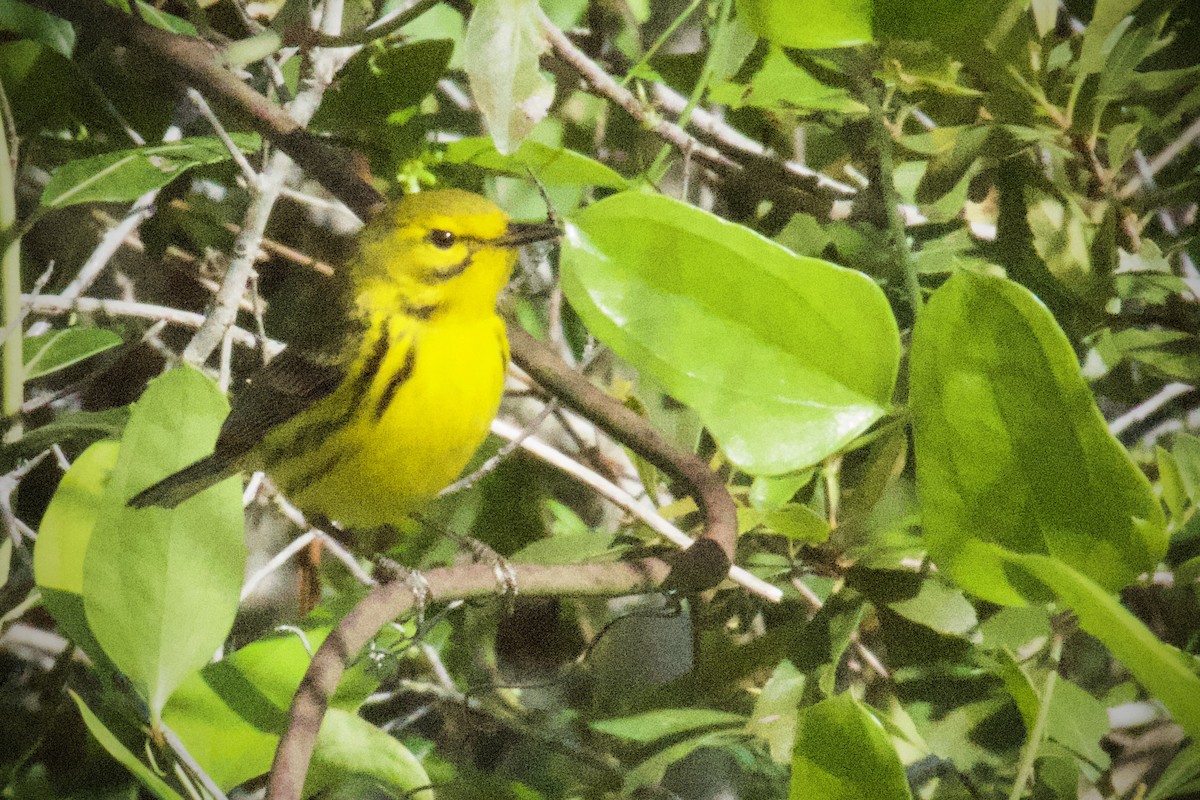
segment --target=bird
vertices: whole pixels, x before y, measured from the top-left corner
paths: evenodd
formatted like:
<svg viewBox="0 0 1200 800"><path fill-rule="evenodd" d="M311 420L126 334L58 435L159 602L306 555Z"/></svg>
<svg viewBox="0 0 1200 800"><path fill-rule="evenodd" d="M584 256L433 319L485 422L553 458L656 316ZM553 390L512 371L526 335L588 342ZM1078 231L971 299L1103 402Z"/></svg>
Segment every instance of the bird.
<svg viewBox="0 0 1200 800"><path fill-rule="evenodd" d="M211 454L151 485L127 501L132 507L172 507L242 471L264 470L288 500L305 512L356 530L397 526L457 477L483 441L499 406L510 351L505 325L496 308L499 293L509 280L522 245L555 239L560 232L554 223L515 223L491 200L460 189L438 189L406 194L373 216L358 238L357 248L323 311L336 317L335 332L318 342L291 343L236 392Z"/></svg>

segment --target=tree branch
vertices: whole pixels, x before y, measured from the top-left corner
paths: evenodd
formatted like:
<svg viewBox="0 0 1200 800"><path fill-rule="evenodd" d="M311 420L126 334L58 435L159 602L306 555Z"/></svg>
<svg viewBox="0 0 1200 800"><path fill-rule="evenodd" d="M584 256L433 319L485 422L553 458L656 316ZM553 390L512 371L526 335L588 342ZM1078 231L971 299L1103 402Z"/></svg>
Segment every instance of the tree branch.
<svg viewBox="0 0 1200 800"><path fill-rule="evenodd" d="M285 732L276 751L267 786L265 800L299 800L323 716L345 670L363 648L386 624L412 610L417 599L409 582L398 580L377 585L359 604L346 615L318 649L293 699ZM667 566L657 559L646 559L635 562L573 565L569 568L543 565L516 565L523 596L610 596L654 591L667 574ZM496 577L491 565L481 564L430 571L424 574L429 596L440 601L488 597L496 593Z"/></svg>

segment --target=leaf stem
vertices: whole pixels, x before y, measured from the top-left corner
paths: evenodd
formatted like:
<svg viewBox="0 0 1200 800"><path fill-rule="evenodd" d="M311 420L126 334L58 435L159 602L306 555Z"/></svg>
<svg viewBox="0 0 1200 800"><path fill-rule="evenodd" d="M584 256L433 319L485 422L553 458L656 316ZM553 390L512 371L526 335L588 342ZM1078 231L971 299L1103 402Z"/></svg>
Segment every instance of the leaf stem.
<svg viewBox="0 0 1200 800"><path fill-rule="evenodd" d="M876 153L878 160L877 179L879 183L879 194L886 220L892 250L903 272L905 287L915 319L920 313L923 303L917 268L900 208L901 199L895 187L895 169L892 134L888 127L878 87L868 70L860 82L863 103L867 106L870 123L870 130L868 147Z"/></svg>
<svg viewBox="0 0 1200 800"><path fill-rule="evenodd" d="M1062 651L1063 640L1061 635L1055 635L1051 641L1051 668L1047 674L1033 730L1029 733L1016 778L1007 800L1020 800L1033 773L1035 762L1046 732L1051 702L1058 678L1058 669Z"/></svg>
<svg viewBox="0 0 1200 800"><path fill-rule="evenodd" d="M14 441L22 435L19 417L24 395L22 346L23 332L19 323L21 312L20 236L9 234L16 232L16 173L13 155L10 151L6 115L0 113L0 245L3 249L0 259L0 304L3 312L2 329L8 332L3 342L0 358L2 365L2 409L4 417L10 423L3 437L6 442ZM0 84L0 107L7 108L7 98Z"/></svg>

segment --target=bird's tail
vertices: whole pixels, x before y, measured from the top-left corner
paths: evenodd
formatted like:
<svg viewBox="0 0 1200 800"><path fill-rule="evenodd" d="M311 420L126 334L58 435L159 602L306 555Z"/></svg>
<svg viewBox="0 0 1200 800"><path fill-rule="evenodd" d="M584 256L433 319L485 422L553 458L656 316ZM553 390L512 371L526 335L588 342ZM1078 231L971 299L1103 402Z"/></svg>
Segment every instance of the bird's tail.
<svg viewBox="0 0 1200 800"><path fill-rule="evenodd" d="M237 463L232 463L226 458L214 454L200 460L181 470L170 475L147 488L128 500L128 505L137 508L156 506L166 508L174 508L183 501L204 490L239 472L240 468Z"/></svg>

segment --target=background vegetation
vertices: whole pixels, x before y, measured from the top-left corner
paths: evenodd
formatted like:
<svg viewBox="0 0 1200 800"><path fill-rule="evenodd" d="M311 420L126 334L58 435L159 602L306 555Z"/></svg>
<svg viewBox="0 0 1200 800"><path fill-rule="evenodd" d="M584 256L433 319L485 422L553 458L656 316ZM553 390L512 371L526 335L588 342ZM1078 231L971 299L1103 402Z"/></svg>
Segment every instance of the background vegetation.
<svg viewBox="0 0 1200 800"><path fill-rule="evenodd" d="M1184 0L874 0L518 0L357 2L289 0L0 0L0 219L4 433L0 557L0 782L5 798L258 797L309 655L365 593L367 559L380 550L443 581L430 607L384 628L352 662L329 706L305 790L327 797L552 798L1164 798L1200 796L1199 438L1200 276L1194 263L1200 150L1200 20ZM518 363L501 418L470 476L400 537L339 541L310 525L258 475L167 512L127 510L129 493L208 450L236 386L283 343L322 335L324 279L345 259L372 190L392 192L447 185L483 191L519 219L561 218L562 247L528 253L503 307L512 322L546 344L518 343ZM653 570L683 532L718 540L732 522L736 504L736 578L704 593L629 593L621 557ZM489 576L443 534L448 529L477 537L514 562L521 594L498 600ZM574 373L623 403L628 421L569 380ZM320 581L319 605L301 619L297 588ZM319 568L300 556L321 543Z"/></svg>

